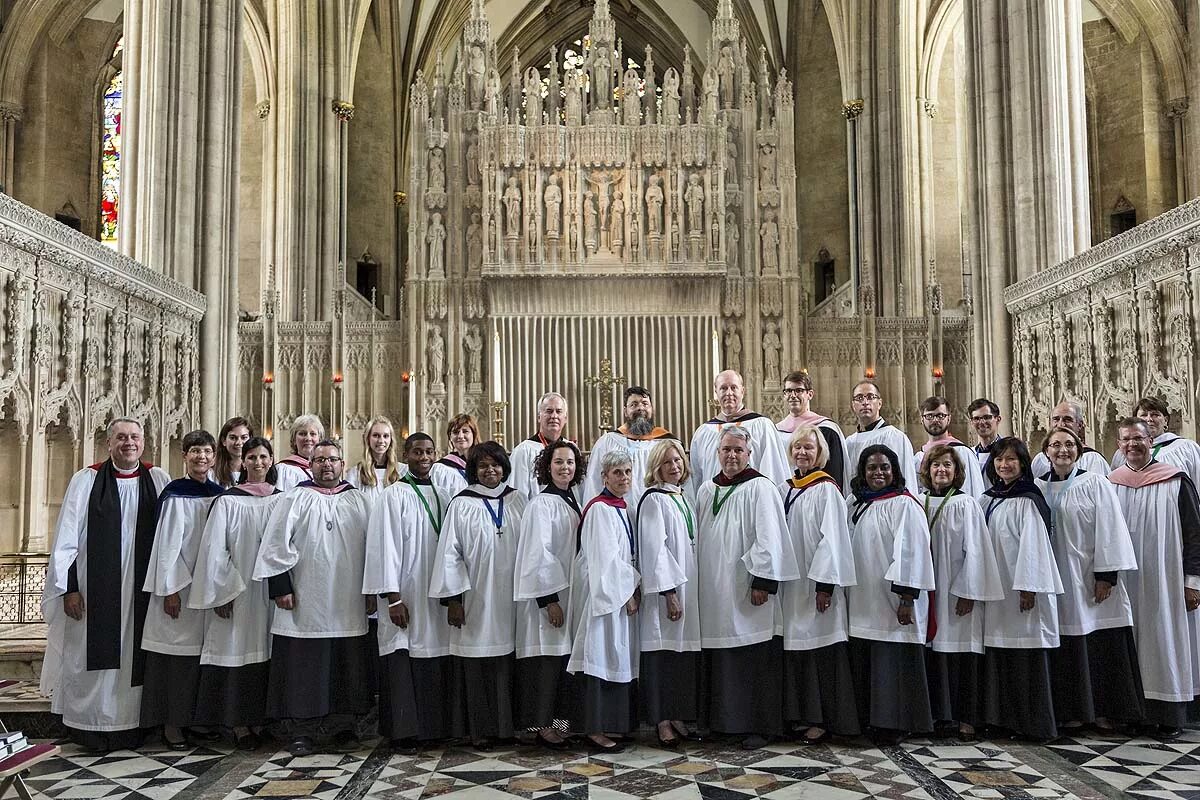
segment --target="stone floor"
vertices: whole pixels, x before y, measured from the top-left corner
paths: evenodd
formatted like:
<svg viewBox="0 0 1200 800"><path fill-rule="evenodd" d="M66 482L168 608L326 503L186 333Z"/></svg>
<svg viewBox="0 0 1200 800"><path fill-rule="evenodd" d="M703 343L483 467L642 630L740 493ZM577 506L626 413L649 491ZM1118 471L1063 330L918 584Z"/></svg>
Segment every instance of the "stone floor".
<svg viewBox="0 0 1200 800"><path fill-rule="evenodd" d="M397 756L372 739L358 753L297 758L271 747L246 755L224 745L174 753L152 745L139 752L122 751L103 756L88 755L66 745L61 756L36 767L29 781L35 797L71 800L78 798L177 800L204 798L239 800L251 797L391 800L445 797L457 800L585 800L628 800L634 798L737 800L744 798L931 798L1052 798L1075 797L1200 798L1200 730L1188 730L1182 739L1166 745L1150 739L1104 738L1065 739L1047 747L988 741L969 746L921 739L878 750L864 742L810 746L781 743L747 753L734 744L688 743L683 753L662 749L645 736L621 754L599 756L580 749L560 753L519 745L483 752L456 747L428 751L416 757Z"/></svg>

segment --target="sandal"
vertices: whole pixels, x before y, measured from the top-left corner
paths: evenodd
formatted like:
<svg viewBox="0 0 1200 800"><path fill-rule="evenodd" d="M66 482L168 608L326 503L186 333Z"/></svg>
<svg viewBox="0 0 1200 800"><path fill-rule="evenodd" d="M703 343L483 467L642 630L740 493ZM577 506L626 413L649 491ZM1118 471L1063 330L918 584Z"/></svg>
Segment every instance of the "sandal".
<svg viewBox="0 0 1200 800"><path fill-rule="evenodd" d="M613 754L622 752L625 748L624 744L620 742L610 740L610 744L606 745L595 740L594 735L588 735L586 738L591 748L596 752Z"/></svg>

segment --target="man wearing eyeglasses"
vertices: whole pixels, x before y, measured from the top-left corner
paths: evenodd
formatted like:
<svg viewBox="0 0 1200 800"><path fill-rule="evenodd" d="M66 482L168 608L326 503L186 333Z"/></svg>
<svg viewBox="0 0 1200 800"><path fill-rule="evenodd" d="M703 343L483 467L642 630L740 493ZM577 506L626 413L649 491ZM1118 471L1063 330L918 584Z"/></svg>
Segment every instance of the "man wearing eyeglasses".
<svg viewBox="0 0 1200 800"><path fill-rule="evenodd" d="M851 399L851 408L857 420L857 431L846 438L847 461L849 472L857 472L859 457L864 449L873 444L884 444L897 455L906 489L915 494L919 489L913 457L914 449L909 438L902 430L889 424L880 414L883 404L879 387L872 380L864 380L855 385ZM842 488L849 496L849 486Z"/></svg>
<svg viewBox="0 0 1200 800"><path fill-rule="evenodd" d="M982 472L991 457L991 446L1002 438L999 429L1002 418L999 406L988 398L977 398L968 405L968 413L970 424L976 434L978 442L974 449Z"/></svg>
<svg viewBox="0 0 1200 800"><path fill-rule="evenodd" d="M785 453L790 458L790 441L797 428L804 426L816 428L827 442L829 455L824 471L832 475L841 487L847 487L849 482L848 467L845 455L845 437L836 422L813 411L811 405L815 392L811 378L805 371L793 371L784 378L783 397L790 413L776 424Z"/></svg>
<svg viewBox="0 0 1200 800"><path fill-rule="evenodd" d="M367 712L374 701L368 651L362 640L368 634L367 605L362 594L368 512L366 496L343 479L343 455L338 443L326 440L315 445L310 462L313 477L280 499L271 513L260 547L253 578L268 581L268 591L276 606L272 626L272 645L267 700L269 716L285 721L292 739L287 749L296 757L310 755L315 751L313 737L319 727L334 731L333 746L340 752L351 752L360 746L354 730L355 718Z"/></svg>
<svg viewBox="0 0 1200 800"><path fill-rule="evenodd" d="M928 439L914 457L914 468L919 472L924 455L935 446L942 445L952 446L959 460L964 476L963 491L978 499L987 488L981 471L974 468L977 462L973 449L959 440L949 432L951 417L948 403L943 396L931 396L923 401L920 407L922 425L927 434ZM909 489L915 494L919 487L914 486Z"/></svg>
<svg viewBox="0 0 1200 800"><path fill-rule="evenodd" d="M1122 573L1133 609L1137 652L1145 700L1145 718L1159 738L1172 739L1179 736L1200 683L1200 660L1196 656L1196 610L1200 605L1200 502L1193 481L1176 465L1156 460L1151 427L1143 420L1132 416L1118 422L1118 443L1124 463L1109 474L1129 528L1139 569Z"/></svg>
<svg viewBox="0 0 1200 800"><path fill-rule="evenodd" d="M1139 399L1134 408L1134 417L1141 419L1145 423L1152 441L1150 445L1151 458L1156 461L1178 467L1196 484L1200 486L1200 445L1167 430L1170 422L1170 410L1163 401L1153 397L1146 397ZM1112 458L1112 466L1115 470L1125 462L1125 453L1119 448Z"/></svg>
<svg viewBox="0 0 1200 800"><path fill-rule="evenodd" d="M1049 431L1053 432L1055 428L1063 428L1072 431L1082 441L1086 441L1085 433L1086 425L1082 409L1077 403L1065 400L1053 408L1049 418ZM1105 476L1110 472L1109 462L1097 451L1086 445L1077 462L1080 470ZM1051 470L1051 463L1044 444L1041 451L1034 456L1031 467L1032 476L1039 478L1048 477Z"/></svg>

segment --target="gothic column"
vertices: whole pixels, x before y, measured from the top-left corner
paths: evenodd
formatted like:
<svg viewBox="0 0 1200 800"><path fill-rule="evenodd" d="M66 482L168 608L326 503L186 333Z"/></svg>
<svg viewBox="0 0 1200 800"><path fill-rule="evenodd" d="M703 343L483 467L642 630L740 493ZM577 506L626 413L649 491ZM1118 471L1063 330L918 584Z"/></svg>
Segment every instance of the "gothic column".
<svg viewBox="0 0 1200 800"><path fill-rule="evenodd" d="M207 427L219 426L233 410L236 383L237 323L237 206L239 163L238 122L241 102L242 3L237 0L127 0L124 19L125 35L124 71L127 90L123 114L122 211L120 245L123 253L205 294L208 307L200 326L201 419Z"/></svg>
<svg viewBox="0 0 1200 800"><path fill-rule="evenodd" d="M1065 260L1090 246L1090 235L1080 0L996 0L988 3L964 3L964 31L967 55L970 170L971 224L966 226L969 250L978 254L977 281L971 292L978 319L975 393L1004 400L1013 397L1011 323L1004 304L1003 289L1013 282Z"/></svg>

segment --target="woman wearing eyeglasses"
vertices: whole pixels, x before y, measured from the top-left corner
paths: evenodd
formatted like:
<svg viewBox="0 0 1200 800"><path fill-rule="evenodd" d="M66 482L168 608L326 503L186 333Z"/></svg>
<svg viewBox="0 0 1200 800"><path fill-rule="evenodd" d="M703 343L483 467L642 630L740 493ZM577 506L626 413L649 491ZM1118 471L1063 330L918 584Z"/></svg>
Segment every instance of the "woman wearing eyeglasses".
<svg viewBox="0 0 1200 800"><path fill-rule="evenodd" d="M1142 687L1133 630L1132 606L1121 573L1138 569L1132 541L1115 492L1106 476L1082 470L1079 460L1084 448L1076 433L1066 428L1055 428L1047 438L1044 450L1052 467L1048 476L1036 482L1045 496L1051 512L1051 537L1058 569L1066 591L1059 605L1060 646L1051 653L1050 662L1055 712L1061 727L1070 730L1091 724L1103 731L1112 731L1113 721L1136 722L1143 718Z"/></svg>

